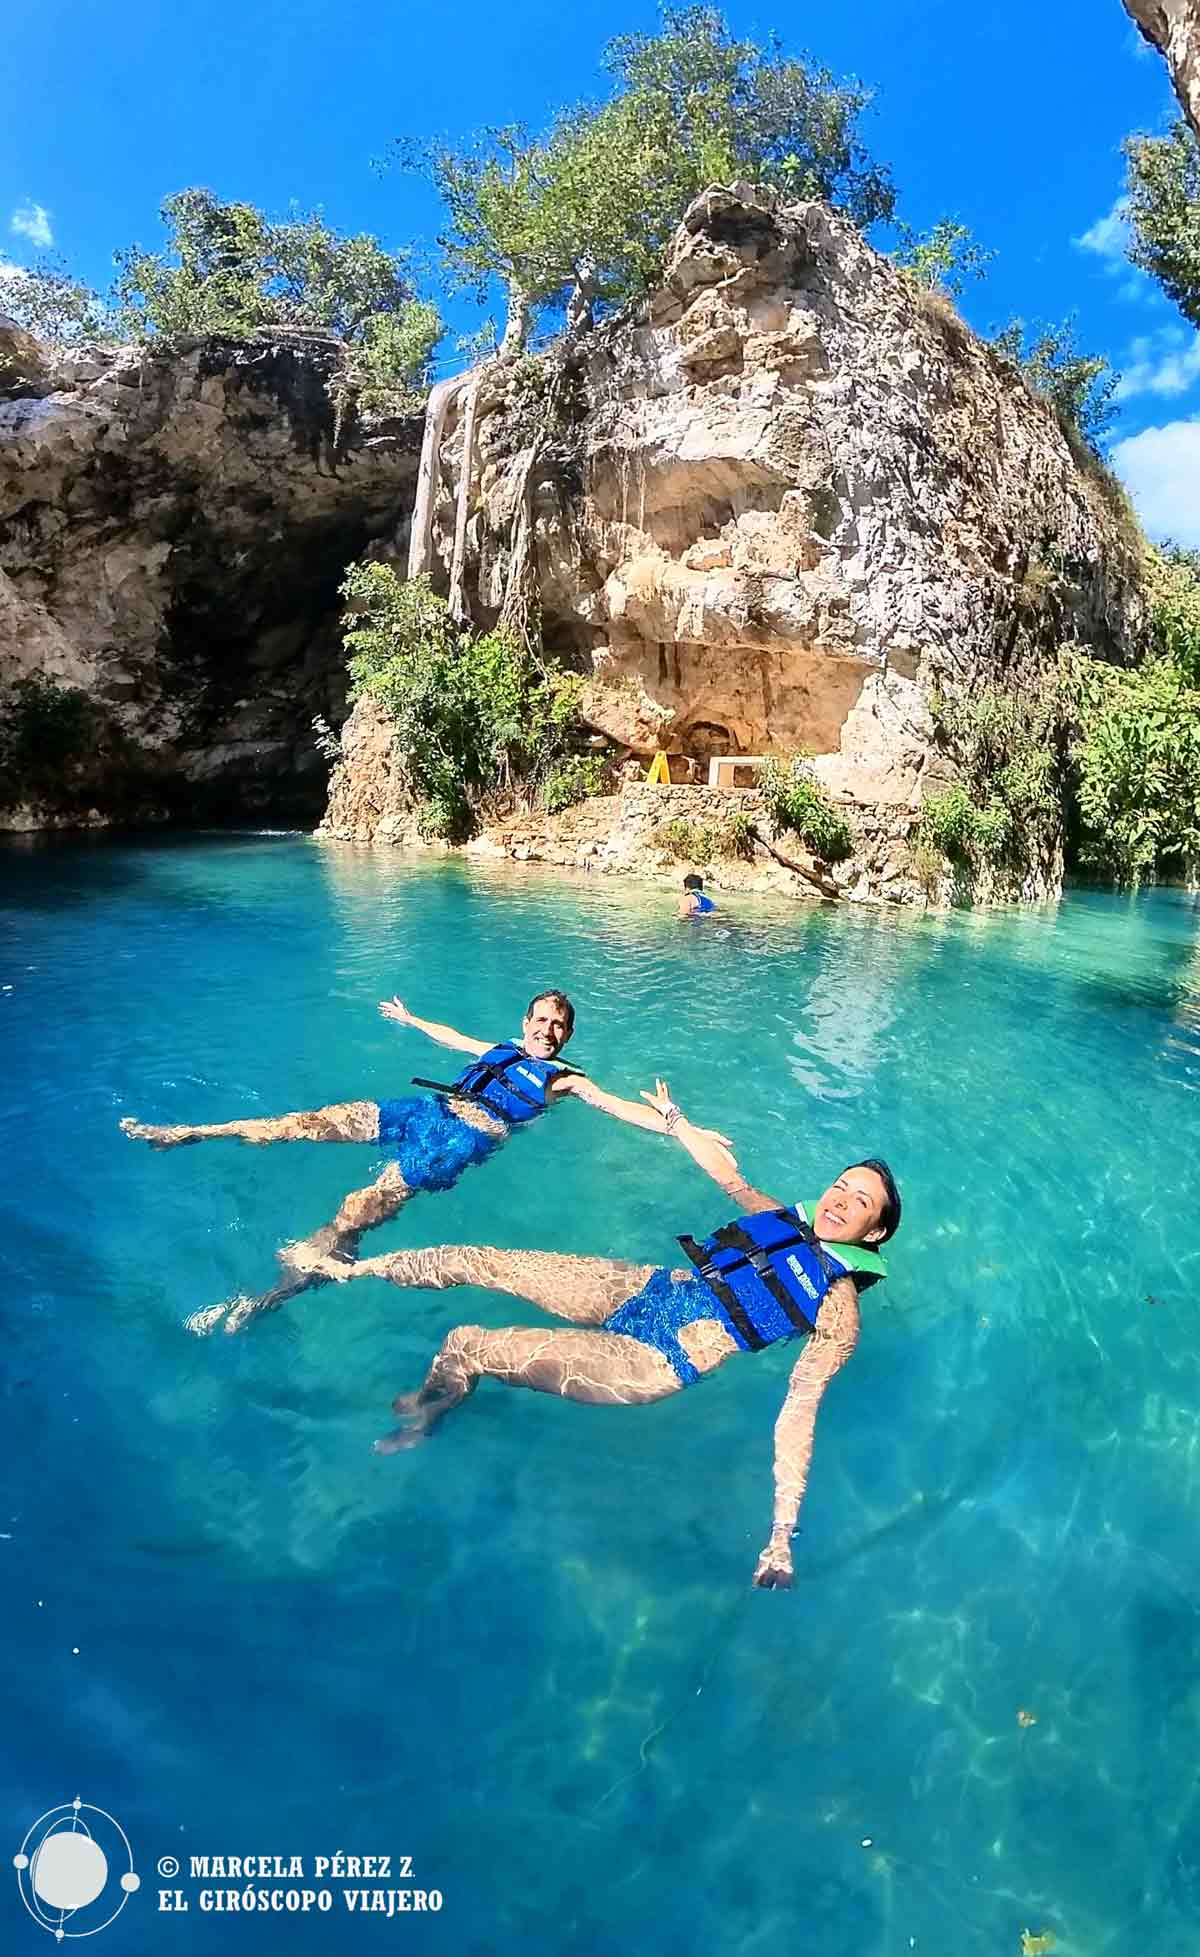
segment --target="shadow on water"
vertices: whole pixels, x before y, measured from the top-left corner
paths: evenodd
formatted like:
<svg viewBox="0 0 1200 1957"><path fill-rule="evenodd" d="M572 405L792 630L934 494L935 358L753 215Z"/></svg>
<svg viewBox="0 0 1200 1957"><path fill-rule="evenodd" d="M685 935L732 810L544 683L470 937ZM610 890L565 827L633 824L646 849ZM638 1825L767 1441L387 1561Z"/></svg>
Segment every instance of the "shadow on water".
<svg viewBox="0 0 1200 1957"><path fill-rule="evenodd" d="M174 858L191 859L199 846L230 858L248 850L260 850L273 840L294 846L297 839L293 832L192 832L156 829L90 830L0 835L0 911L53 911L107 900L153 881L156 868Z"/></svg>

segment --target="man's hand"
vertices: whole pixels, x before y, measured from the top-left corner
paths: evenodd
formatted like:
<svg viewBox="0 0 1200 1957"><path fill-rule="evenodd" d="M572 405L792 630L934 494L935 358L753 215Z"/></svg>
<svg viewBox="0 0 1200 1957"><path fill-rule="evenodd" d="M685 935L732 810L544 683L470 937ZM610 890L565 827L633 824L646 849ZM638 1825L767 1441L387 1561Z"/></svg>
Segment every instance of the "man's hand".
<svg viewBox="0 0 1200 1957"><path fill-rule="evenodd" d="M662 1080L657 1080L654 1094L641 1089L641 1097L667 1123L673 1114L676 1119L687 1119L678 1108L672 1099L668 1084ZM718 1131L702 1128L688 1123L695 1135L713 1142L726 1151L731 1151L732 1141ZM730 1153L729 1158L730 1166L736 1170L736 1162ZM674 1127L675 1122L671 1121L669 1126Z"/></svg>
<svg viewBox="0 0 1200 1957"><path fill-rule="evenodd" d="M414 1017L409 1010L398 997L394 997L389 1001L381 1001L379 1005L379 1012L386 1018L402 1025L410 1025L414 1023Z"/></svg>
<svg viewBox="0 0 1200 1957"><path fill-rule="evenodd" d="M753 1578L753 1586L765 1588L791 1588L793 1577L793 1564L789 1537L773 1532L759 1559Z"/></svg>

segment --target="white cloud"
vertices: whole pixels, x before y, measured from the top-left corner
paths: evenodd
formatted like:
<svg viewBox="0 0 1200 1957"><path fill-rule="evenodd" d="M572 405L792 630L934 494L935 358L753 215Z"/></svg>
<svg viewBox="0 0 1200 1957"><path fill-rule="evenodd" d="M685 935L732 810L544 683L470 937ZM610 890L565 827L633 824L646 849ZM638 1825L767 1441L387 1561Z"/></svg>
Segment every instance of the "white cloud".
<svg viewBox="0 0 1200 1957"><path fill-rule="evenodd" d="M1118 198L1107 214L1097 220L1081 235L1073 240L1076 247L1099 256L1114 269L1124 270L1129 239L1128 199L1123 196Z"/></svg>
<svg viewBox="0 0 1200 1957"><path fill-rule="evenodd" d="M1161 329L1157 334L1137 338L1131 344L1114 397L1116 402L1123 402L1144 394L1156 394L1170 397L1185 394L1200 380L1200 334L1189 335L1179 328L1172 326Z"/></svg>
<svg viewBox="0 0 1200 1957"><path fill-rule="evenodd" d="M13 213L10 228L14 234L25 236L39 249L49 249L54 243L49 211L37 203L26 203Z"/></svg>
<svg viewBox="0 0 1200 1957"><path fill-rule="evenodd" d="M1109 459L1128 488L1147 531L1157 539L1171 539L1190 548L1200 548L1200 417L1146 429L1140 434L1116 443Z"/></svg>
<svg viewBox="0 0 1200 1957"><path fill-rule="evenodd" d="M0 292L7 286L11 286L22 282L30 276L24 267L0 258Z"/></svg>

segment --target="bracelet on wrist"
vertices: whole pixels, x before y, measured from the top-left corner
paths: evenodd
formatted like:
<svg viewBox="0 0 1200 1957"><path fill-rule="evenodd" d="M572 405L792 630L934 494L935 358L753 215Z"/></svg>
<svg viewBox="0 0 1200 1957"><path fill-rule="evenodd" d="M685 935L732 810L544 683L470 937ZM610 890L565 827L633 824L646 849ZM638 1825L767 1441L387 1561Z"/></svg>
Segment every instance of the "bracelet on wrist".
<svg viewBox="0 0 1200 1957"><path fill-rule="evenodd" d="M671 1133L682 1117L682 1111L676 1104L671 1103L662 1111L666 1132Z"/></svg>

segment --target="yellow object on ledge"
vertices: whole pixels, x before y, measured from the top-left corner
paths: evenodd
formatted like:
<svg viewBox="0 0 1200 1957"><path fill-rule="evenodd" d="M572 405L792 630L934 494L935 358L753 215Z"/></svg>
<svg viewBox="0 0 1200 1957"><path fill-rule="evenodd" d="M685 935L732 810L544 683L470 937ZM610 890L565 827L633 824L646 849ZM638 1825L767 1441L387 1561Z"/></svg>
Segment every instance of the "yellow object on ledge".
<svg viewBox="0 0 1200 1957"><path fill-rule="evenodd" d="M647 779L649 783L661 785L670 785L671 779L668 760L665 752L660 750L655 755L648 773Z"/></svg>

